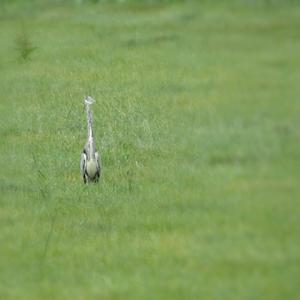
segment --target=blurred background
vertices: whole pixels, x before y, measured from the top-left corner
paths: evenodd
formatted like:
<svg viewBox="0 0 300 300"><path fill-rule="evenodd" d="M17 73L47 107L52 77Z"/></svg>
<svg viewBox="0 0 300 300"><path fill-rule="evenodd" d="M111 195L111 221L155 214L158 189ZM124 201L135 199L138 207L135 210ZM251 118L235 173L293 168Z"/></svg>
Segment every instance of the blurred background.
<svg viewBox="0 0 300 300"><path fill-rule="evenodd" d="M0 299L229 299L296 299L299 294L300 226L299 222L300 136L299 120L300 106L300 2L296 0L135 1L33 0L0 0ZM86 140L86 116L82 99L88 94L97 100L93 106L95 139L102 157L103 171L99 185L83 185L79 168L80 155Z"/></svg>

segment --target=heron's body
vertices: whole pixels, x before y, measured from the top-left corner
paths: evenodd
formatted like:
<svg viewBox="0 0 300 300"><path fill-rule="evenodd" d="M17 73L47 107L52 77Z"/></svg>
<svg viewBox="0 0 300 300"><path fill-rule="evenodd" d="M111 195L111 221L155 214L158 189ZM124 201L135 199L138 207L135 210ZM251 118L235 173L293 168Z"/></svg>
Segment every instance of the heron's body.
<svg viewBox="0 0 300 300"><path fill-rule="evenodd" d="M83 178L84 183L94 182L98 181L101 173L100 158L95 145L93 133L93 125L92 114L90 106L95 101L90 97L86 97L85 101L87 113L88 129L88 139L86 144L81 155L81 159L80 166Z"/></svg>
<svg viewBox="0 0 300 300"><path fill-rule="evenodd" d="M87 160L87 164L86 168L87 174L89 174L90 177L93 178L96 176L97 176L98 170L98 165L96 160L89 160L88 162Z"/></svg>

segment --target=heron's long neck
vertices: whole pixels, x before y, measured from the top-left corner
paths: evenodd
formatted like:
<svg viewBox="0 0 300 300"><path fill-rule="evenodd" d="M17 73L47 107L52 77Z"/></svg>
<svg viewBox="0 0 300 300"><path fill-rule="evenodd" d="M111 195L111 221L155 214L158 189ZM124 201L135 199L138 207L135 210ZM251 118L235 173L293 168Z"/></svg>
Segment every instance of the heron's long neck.
<svg viewBox="0 0 300 300"><path fill-rule="evenodd" d="M93 142L93 124L92 113L89 105L86 106L87 114L87 120L88 136L88 140L89 142Z"/></svg>
<svg viewBox="0 0 300 300"><path fill-rule="evenodd" d="M87 125L88 133L87 150L88 159L95 159L95 147L93 133L93 125L92 112L90 106L91 105L86 105L87 115Z"/></svg>

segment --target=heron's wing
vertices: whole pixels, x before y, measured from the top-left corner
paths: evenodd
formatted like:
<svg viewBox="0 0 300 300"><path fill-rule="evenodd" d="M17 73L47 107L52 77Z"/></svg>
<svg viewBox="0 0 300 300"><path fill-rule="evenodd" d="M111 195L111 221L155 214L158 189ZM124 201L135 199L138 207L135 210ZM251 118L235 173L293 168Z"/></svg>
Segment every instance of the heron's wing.
<svg viewBox="0 0 300 300"><path fill-rule="evenodd" d="M86 155L84 152L81 154L80 169L81 171L83 176L85 175L86 163L86 158L87 160Z"/></svg>

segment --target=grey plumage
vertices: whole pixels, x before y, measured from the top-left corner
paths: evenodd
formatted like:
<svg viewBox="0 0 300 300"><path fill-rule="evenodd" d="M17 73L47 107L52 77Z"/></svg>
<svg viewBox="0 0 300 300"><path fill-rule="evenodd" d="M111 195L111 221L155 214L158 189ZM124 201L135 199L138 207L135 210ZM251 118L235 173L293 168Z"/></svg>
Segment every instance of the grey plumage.
<svg viewBox="0 0 300 300"><path fill-rule="evenodd" d="M80 167L83 178L84 183L94 182L98 182L101 173L101 169L100 156L96 149L96 146L94 141L93 128L93 123L91 107L90 107L95 101L94 99L88 96L84 101L86 106L87 118L88 138L81 155Z"/></svg>

